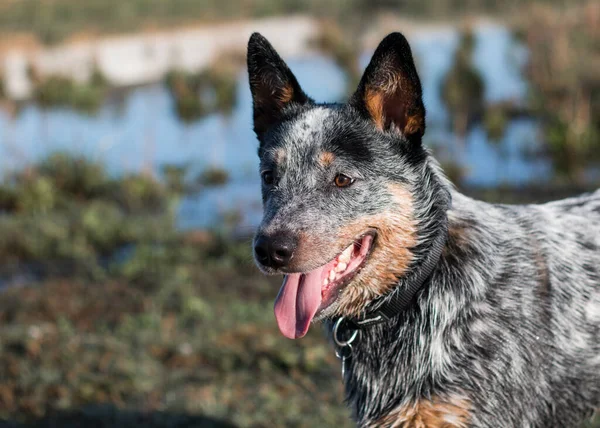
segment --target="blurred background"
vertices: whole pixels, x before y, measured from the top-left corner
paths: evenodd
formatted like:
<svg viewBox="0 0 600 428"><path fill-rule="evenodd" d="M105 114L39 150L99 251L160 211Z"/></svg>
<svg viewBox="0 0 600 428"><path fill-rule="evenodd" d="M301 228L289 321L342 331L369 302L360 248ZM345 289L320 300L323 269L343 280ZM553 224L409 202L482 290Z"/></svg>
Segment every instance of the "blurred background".
<svg viewBox="0 0 600 428"><path fill-rule="evenodd" d="M306 91L318 101L342 101L352 92L377 43L390 31L402 31L410 40L423 83L428 125L425 140L457 187L467 194L490 201L512 203L540 202L595 189L600 183L600 2L592 0L516 0L505 2L482 0L308 0L2 0L0 4L0 426L67 427L275 427L352 426L344 405L339 363L318 328L298 342L280 336L271 311L281 278L264 278L253 266L250 248L251 233L261 216L257 147L251 124L251 102L245 67L245 45L252 31L261 31L284 57ZM585 426L600 427L598 418Z"/></svg>

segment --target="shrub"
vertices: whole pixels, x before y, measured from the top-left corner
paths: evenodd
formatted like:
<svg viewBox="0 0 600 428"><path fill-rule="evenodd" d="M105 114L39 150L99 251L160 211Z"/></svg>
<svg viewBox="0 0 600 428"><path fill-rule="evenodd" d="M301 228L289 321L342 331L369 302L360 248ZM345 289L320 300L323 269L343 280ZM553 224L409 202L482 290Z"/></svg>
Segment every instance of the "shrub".
<svg viewBox="0 0 600 428"><path fill-rule="evenodd" d="M213 166L211 166L203 171L199 178L200 183L206 186L220 186L226 184L229 179L229 174L225 169Z"/></svg>
<svg viewBox="0 0 600 428"><path fill-rule="evenodd" d="M103 193L108 182L108 176L104 167L100 164L82 157L59 152L51 155L32 169L37 173L50 179L58 190L73 197L84 200L88 200L98 196Z"/></svg>
<svg viewBox="0 0 600 428"><path fill-rule="evenodd" d="M85 83L77 83L73 79L62 76L56 76L42 77L34 73L32 77L35 83L34 94L34 98L43 108L60 107L68 107L87 114L93 114L97 112L104 101L107 90L108 83L104 77L97 68L94 68L89 81Z"/></svg>
<svg viewBox="0 0 600 428"><path fill-rule="evenodd" d="M125 246L142 242L163 242L172 238L176 234L171 201L177 196L150 176L132 174L122 178L110 179L101 164L62 153L58 153L6 178L0 189L0 211L4 211L4 215L0 216L0 258L5 266L24 264L42 276L52 273L76 273L96 278L106 275L105 266Z"/></svg>
<svg viewBox="0 0 600 428"><path fill-rule="evenodd" d="M219 57L208 69L195 73L186 72L181 70L172 70L165 76L165 85L170 92L175 102L175 106L178 117L184 121L189 122L199 119L211 113L218 113L230 115L237 103L237 81L238 73L242 66L239 55L228 53Z"/></svg>
<svg viewBox="0 0 600 428"><path fill-rule="evenodd" d="M466 31L461 38L460 44L455 55L453 65L444 80L441 88L442 98L451 116L454 130L457 135L464 136L476 116L481 115L483 108L485 87L483 79L478 70L472 65L472 58L475 41L474 34L470 31Z"/></svg>
<svg viewBox="0 0 600 428"><path fill-rule="evenodd" d="M164 185L147 175L129 175L122 178L116 179L111 181L109 186L106 187L106 191L111 193L105 196L116 201L126 212L131 214L154 213L162 212L168 208L170 196Z"/></svg>
<svg viewBox="0 0 600 428"><path fill-rule="evenodd" d="M600 63L600 33L597 28L600 17L600 8L596 2L588 0L572 7L569 13L541 4L530 7L521 20L518 29L529 50L526 74L531 83L531 104L537 115L543 118L542 124L549 148L549 153L559 176L580 184L585 180L585 170L591 166L597 166L599 160L600 108L600 74L598 70Z"/></svg>
<svg viewBox="0 0 600 428"><path fill-rule="evenodd" d="M347 82L346 81L347 93L350 94L354 91L360 80L361 76L361 71L359 63L359 44L356 39L357 33L345 33L340 26L330 21L328 21L321 24L318 36L311 41L312 46L323 53L332 57L337 66L345 73Z"/></svg>

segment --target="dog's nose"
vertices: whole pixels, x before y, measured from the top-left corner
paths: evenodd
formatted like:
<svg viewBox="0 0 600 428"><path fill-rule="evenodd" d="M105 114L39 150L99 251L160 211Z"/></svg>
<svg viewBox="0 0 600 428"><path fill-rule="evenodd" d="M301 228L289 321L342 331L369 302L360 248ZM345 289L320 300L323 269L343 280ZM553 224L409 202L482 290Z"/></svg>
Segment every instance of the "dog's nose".
<svg viewBox="0 0 600 428"><path fill-rule="evenodd" d="M278 234L271 237L260 235L255 240L254 252L258 261L265 266L275 268L280 268L288 265L292 257L296 247L296 241L293 236L286 234Z"/></svg>

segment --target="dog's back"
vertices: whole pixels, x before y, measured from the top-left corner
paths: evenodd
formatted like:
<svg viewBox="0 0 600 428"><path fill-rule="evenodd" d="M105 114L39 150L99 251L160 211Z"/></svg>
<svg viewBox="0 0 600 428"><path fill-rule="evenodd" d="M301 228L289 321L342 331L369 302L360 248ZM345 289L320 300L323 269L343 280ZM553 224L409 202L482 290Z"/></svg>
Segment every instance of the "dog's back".
<svg viewBox="0 0 600 428"><path fill-rule="evenodd" d="M495 206L456 197L456 209L450 211L450 235L456 232L455 226L459 225L454 245L461 247L457 240L468 239L470 244L462 243L462 250L470 246L480 249L474 253L483 256L477 269L486 273L485 297L479 302L475 298L470 303L475 309L468 330L470 339L476 348L491 355L478 363L487 366L488 377L498 382L490 381L488 386L494 389L513 384L512 390L506 392L521 409L485 398L481 404L500 413L503 408L509 422L514 417L514 426L570 426L583 414L590 414L600 403L600 191L590 195L540 205L518 206ZM473 220L473 225L462 228L461 218ZM464 274L477 279L477 273L464 270ZM496 356L488 344L495 343L497 350ZM467 250L463 261L470 259Z"/></svg>
<svg viewBox="0 0 600 428"><path fill-rule="evenodd" d="M544 324L553 345L550 355L546 355L547 381L553 384L553 396L550 402L564 402L565 406L584 407L588 404L588 413L600 408L600 190L591 194L532 207L535 218L530 231L523 231L539 241L547 272L547 281L538 283L539 291L538 305L548 310L547 316L540 319ZM565 417L563 426L577 419ZM524 213L523 218L527 224L528 215ZM573 406L571 400L581 401ZM541 278L546 279L545 271Z"/></svg>

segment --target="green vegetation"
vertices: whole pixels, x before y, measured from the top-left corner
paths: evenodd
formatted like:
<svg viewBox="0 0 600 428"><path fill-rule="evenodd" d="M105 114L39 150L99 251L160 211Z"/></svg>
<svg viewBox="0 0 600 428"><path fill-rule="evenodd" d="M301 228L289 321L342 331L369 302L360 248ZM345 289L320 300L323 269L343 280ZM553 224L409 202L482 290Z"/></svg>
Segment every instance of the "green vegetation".
<svg viewBox="0 0 600 428"><path fill-rule="evenodd" d="M264 277L253 266L248 241L233 241L209 232L178 232L173 225L173 202L179 197L184 167L165 167L163 173L171 187L141 174L111 179L100 164L58 153L32 167L10 175L0 186L0 258L2 262L0 280L24 273L34 275L23 286L0 292L0 419L40 426L78 427L85 419L108 426L138 426L141 419L145 426L217 426L226 420L241 426L351 426L343 401L337 360L317 328L306 340L295 342L282 339L272 318L272 302L278 287L278 279Z"/></svg>
<svg viewBox="0 0 600 428"><path fill-rule="evenodd" d="M165 83L175 102L176 111L179 118L186 122L191 122L213 113L219 113L229 117L237 103L237 86L238 76L243 67L240 55L226 54L220 57L207 69L196 73L192 73L179 70L174 70L168 73L165 79Z"/></svg>
<svg viewBox="0 0 600 428"><path fill-rule="evenodd" d="M106 281L93 283L62 279L48 282L42 286L8 290L0 296L0 371L3 381L0 385L0 417L31 422L57 411L104 405L104 411L96 411L97 418L109 422L116 411L109 404L120 409L143 408L149 419L170 419L162 411L192 415L208 415L244 426L351 426L346 412L341 403L341 386L336 358L317 330L301 343L282 340L272 317L272 300L278 285L257 273L251 264L247 243L228 243L214 236L197 237L192 235L168 244L164 242L137 248L131 258Z"/></svg>
<svg viewBox="0 0 600 428"><path fill-rule="evenodd" d="M467 131L478 115L480 115L484 107L484 94L485 88L483 79L480 73L474 66L472 62L473 52L475 44L475 37L472 30L463 32L460 43L455 55L453 65L443 81L441 92L442 98L450 114L454 131L457 136L464 137Z"/></svg>
<svg viewBox="0 0 600 428"><path fill-rule="evenodd" d="M68 155L56 154L34 166L7 177L0 187L0 232L3 238L0 242L0 258L3 262L2 268L17 272L27 266L35 266L35 270L43 275L59 273L76 274L86 278L98 279L107 277L103 265L122 248L161 239L167 239L173 232L173 203L177 195L152 178L144 175L132 175L117 179L110 178L101 166L81 158L73 158Z"/></svg>
<svg viewBox="0 0 600 428"><path fill-rule="evenodd" d="M223 0L219 1L163 0L51 0L8 0L0 4L0 32L5 33L25 32L32 33L43 43L56 43L78 33L119 33L134 32L144 28L158 28L171 27L193 22L272 16L285 14L306 13L323 18L342 20L353 20L356 16L367 17L379 12L393 12L404 16L448 19L465 14L492 13L496 15L522 14L522 8L528 4L535 2L560 6L564 6L564 0L530 0L509 4L494 2L474 2L466 0L440 0L433 2L417 0L334 0L325 2L318 0L299 1L295 0ZM570 4L579 4L584 0L572 0Z"/></svg>
<svg viewBox="0 0 600 428"><path fill-rule="evenodd" d="M338 362L317 328L303 341L293 342L282 339L272 318L272 300L278 285L257 274L246 256L248 245L239 244L221 254L217 244L202 246L189 244L170 255L156 250L138 253L137 260L147 272L143 281L115 280L91 284L65 280L45 283L42 287L9 290L0 297L0 374L0 418L31 422L51 417L57 411L96 408L95 422L109 425L116 412L142 408L146 418L165 421L157 426L190 426L177 424L167 414L206 415L243 426L352 426L343 404ZM80 426L81 419L75 419L68 427Z"/></svg>
<svg viewBox="0 0 600 428"><path fill-rule="evenodd" d="M89 425L103 427L174 427L353 426L344 404L338 361L319 329L312 329L301 342L282 339L272 315L272 303L281 279L261 275L253 265L248 240L235 240L207 231L180 232L175 229L171 213L172 201L177 199L185 167L165 167L162 173L174 187L139 174L117 179L110 178L100 164L59 154L10 176L0 186L0 234L3 238L0 255L3 262L0 280L16 273L34 273L39 280L27 279L22 287L11 287L0 292L0 425L12 427L76 427ZM510 192L501 190L488 197L509 201ZM533 189L527 198L540 197L541 191Z"/></svg>
<svg viewBox="0 0 600 428"><path fill-rule="evenodd" d="M531 85L531 102L537 116L542 117L549 154L553 160L556 172L561 178L576 182L584 182L586 169L600 163L600 33L597 26L600 21L600 8L596 2L588 1L583 6L571 8L567 14L554 9L540 6L531 9L519 27L519 31L530 52L529 62L526 72Z"/></svg>
<svg viewBox="0 0 600 428"><path fill-rule="evenodd" d="M225 169L217 167L209 167L203 171L199 178L200 185L209 186L218 186L226 184L229 179L229 174Z"/></svg>
<svg viewBox="0 0 600 428"><path fill-rule="evenodd" d="M184 121L189 122L195 120L204 116L207 112L200 94L200 91L204 82L198 74L184 72L184 71L170 71L165 78L165 83L171 94L175 102L176 112L179 118Z"/></svg>
<svg viewBox="0 0 600 428"><path fill-rule="evenodd" d="M455 56L454 64L445 79L440 92L451 116L453 129L456 135L464 136L472 124L482 123L492 144L501 142L507 125L512 118L520 116L534 117L541 124L543 135L541 152L535 155L548 157L553 163L555 175L554 181L584 185L589 178L589 172L600 165L600 39L598 24L600 20L600 8L594 1L584 1L571 4L568 8L549 6L541 2L526 6L521 16L513 16L509 22L516 36L529 49L528 63L524 72L530 88L530 96L527 105L518 105L510 101L494 104L484 104L483 94L485 89L482 78L472 64L471 59L475 39L469 31L464 34Z"/></svg>
<svg viewBox="0 0 600 428"><path fill-rule="evenodd" d="M360 80L363 71L360 67L359 61L360 51L358 37L359 34L355 31L344 31L342 27L331 21L321 22L319 34L311 41L313 47L332 58L335 63L346 75L346 92L349 96L355 90Z"/></svg>
<svg viewBox="0 0 600 428"><path fill-rule="evenodd" d="M162 175L168 188L177 193L185 193L191 190L186 182L186 176L188 172L189 165L164 165L161 170L162 171Z"/></svg>
<svg viewBox="0 0 600 428"><path fill-rule="evenodd" d="M508 116L507 110L498 105L494 106L490 106L484 110L483 124L490 141L497 144L501 141L503 137L510 118Z"/></svg>
<svg viewBox="0 0 600 428"><path fill-rule="evenodd" d="M78 111L90 114L96 113L101 106L105 98L108 88L108 82L96 68L92 73L91 77L87 83L79 83L69 78L62 76L55 76L41 77L34 75L34 98L38 104L44 108L61 107L68 107Z"/></svg>

